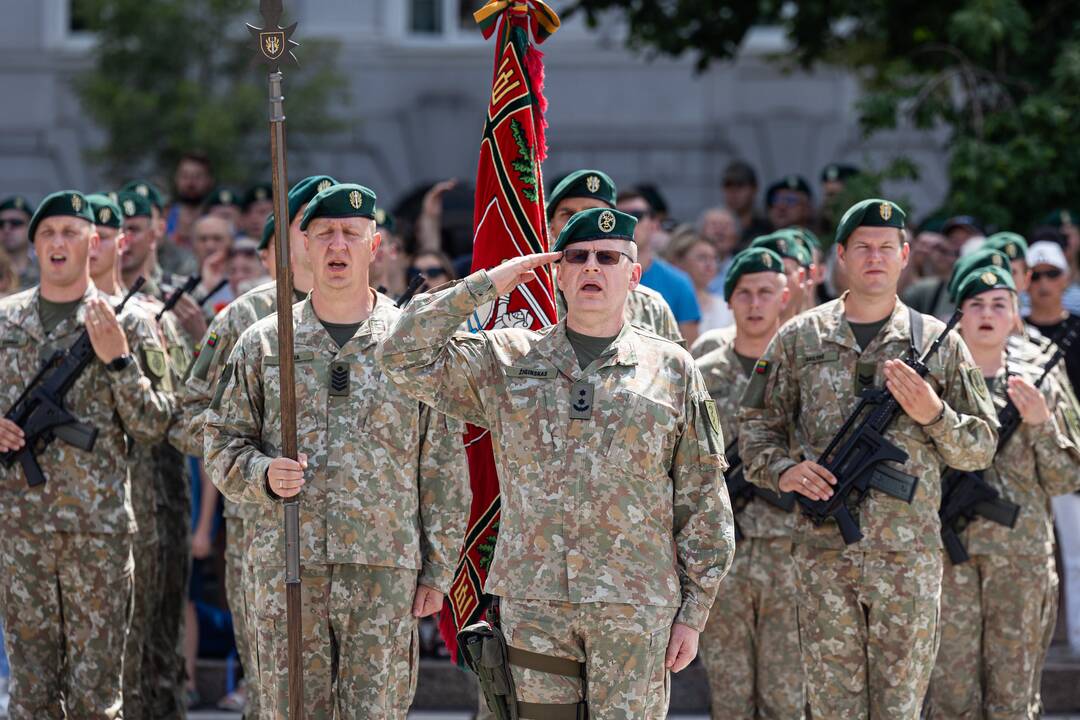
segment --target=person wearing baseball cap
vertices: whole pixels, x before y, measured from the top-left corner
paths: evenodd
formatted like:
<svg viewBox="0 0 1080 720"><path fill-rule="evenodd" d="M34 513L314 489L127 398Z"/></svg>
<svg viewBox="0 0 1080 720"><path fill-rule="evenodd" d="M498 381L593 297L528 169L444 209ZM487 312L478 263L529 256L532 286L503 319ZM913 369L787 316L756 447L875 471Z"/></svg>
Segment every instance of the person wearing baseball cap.
<svg viewBox="0 0 1080 720"><path fill-rule="evenodd" d="M1031 272L1029 291L1031 309L1024 321L1052 340L1060 340L1068 330L1080 324L1080 316L1069 312L1064 308L1063 299L1069 284L1069 263L1061 246L1056 243L1040 240L1032 244L1028 250L1027 259ZM1075 342L1067 352L1064 359L1067 373L1074 389L1080 386L1080 342Z"/></svg>

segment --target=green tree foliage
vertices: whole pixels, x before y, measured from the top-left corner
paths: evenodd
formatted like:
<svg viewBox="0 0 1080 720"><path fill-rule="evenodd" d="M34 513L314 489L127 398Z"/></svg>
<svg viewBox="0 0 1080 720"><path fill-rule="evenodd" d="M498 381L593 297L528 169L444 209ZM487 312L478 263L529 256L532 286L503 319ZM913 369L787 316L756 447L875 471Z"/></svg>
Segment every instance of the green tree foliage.
<svg viewBox="0 0 1080 720"><path fill-rule="evenodd" d="M862 79L866 93L858 108L866 134L911 122L919 128L946 127L950 132L950 191L945 210L971 212L1000 227L1028 229L1050 208L1076 206L1080 177L1080 2L1069 0L943 0L931 3L920 0L757 0L574 0L568 13L583 12L590 25L620 14L628 22L630 47L667 55L694 54L699 68L734 57L747 32L756 25L783 26L791 44L791 54L776 60L809 68L820 62L851 68Z"/></svg>
<svg viewBox="0 0 1080 720"><path fill-rule="evenodd" d="M220 182L242 183L266 176L269 165L266 134L268 111L265 66L252 65L254 50L244 22L261 23L255 0L77 0L73 19L76 25L95 32L97 38L93 66L77 78L76 89L86 113L105 132L105 144L89 152L116 183L142 173L169 172L182 152L197 149L209 154ZM329 102L343 84L333 68L336 47L327 43L305 42L298 29L300 69L284 67L290 147L302 146L306 135L335 130L341 125L328 111Z"/></svg>

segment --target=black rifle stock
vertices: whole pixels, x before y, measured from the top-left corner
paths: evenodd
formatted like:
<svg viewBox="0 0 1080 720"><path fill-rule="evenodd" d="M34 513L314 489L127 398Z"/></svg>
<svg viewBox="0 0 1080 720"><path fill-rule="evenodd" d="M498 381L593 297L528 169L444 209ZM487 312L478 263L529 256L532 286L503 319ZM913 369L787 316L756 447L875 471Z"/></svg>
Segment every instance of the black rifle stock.
<svg viewBox="0 0 1080 720"><path fill-rule="evenodd" d="M188 277L187 281L180 287L175 289L163 302L163 306L155 317L155 322L160 322L165 313L173 309L184 294L190 294L198 285L201 281L201 275L197 273Z"/></svg>
<svg viewBox="0 0 1080 720"><path fill-rule="evenodd" d="M941 537L951 562L956 565L965 562L970 558L959 536L977 516L1010 528L1015 527L1020 509L1019 505L1000 497L1000 492L985 479L985 470L975 471L964 471L949 468L942 477L942 501L939 515L941 522ZM998 414L1000 428L995 456L1001 451L1022 424L1022 417L1010 399ZM1076 338L1077 328L1073 327L1067 332L1060 342L1055 352L1043 367L1034 387L1040 388L1048 376L1062 360Z"/></svg>
<svg viewBox="0 0 1080 720"><path fill-rule="evenodd" d="M830 499L819 501L800 495L796 498L805 513L819 526L830 518L836 520L846 545L858 542L863 536L858 523L850 510L861 502L870 489L874 489L910 503L916 491L918 479L884 464L889 461L903 465L909 458L907 452L885 437L886 431L903 410L891 393L886 388L876 388L865 392L859 403L823 452L818 462L836 477L837 481ZM909 358L904 361L924 379L929 372L928 362L963 315L958 309L921 358Z"/></svg>
<svg viewBox="0 0 1080 720"><path fill-rule="evenodd" d="M791 512L795 506L795 498L793 493L778 494L770 490L759 487L745 480L744 469L738 449L737 438L725 448L725 457L729 465L728 469L725 473L725 481L733 513L736 519L735 526L735 540L742 540L744 536L737 521L737 517L749 504L755 497L786 512Z"/></svg>
<svg viewBox="0 0 1080 720"><path fill-rule="evenodd" d="M21 449L0 454L0 460L6 468L18 461L31 488L47 482L36 459L56 437L75 447L88 452L92 451L98 433L98 429L81 422L63 406L66 395L96 356L88 332L84 331L66 351L55 351L45 362L4 417L13 422L23 430L25 441ZM114 310L118 316L128 301L143 285L144 279L140 276Z"/></svg>

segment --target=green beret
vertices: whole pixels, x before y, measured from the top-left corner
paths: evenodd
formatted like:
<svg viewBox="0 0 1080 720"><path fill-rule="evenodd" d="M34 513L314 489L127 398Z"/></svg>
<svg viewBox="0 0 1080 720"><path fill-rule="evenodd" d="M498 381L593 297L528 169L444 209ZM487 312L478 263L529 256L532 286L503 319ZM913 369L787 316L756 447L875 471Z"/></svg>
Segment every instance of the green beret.
<svg viewBox="0 0 1080 720"><path fill-rule="evenodd" d="M816 234L809 229L804 227L799 226L793 228L808 250L812 251L814 248L821 250L822 246L820 241Z"/></svg>
<svg viewBox="0 0 1080 720"><path fill-rule="evenodd" d="M206 207L210 208L218 206L225 206L240 207L240 198L236 192L228 188L216 188L208 197L205 203Z"/></svg>
<svg viewBox="0 0 1080 720"><path fill-rule="evenodd" d="M996 289L1006 289L1016 293L1016 288L1013 278L1009 269L993 265L985 265L972 268L959 283L956 301L958 305L967 299L984 292Z"/></svg>
<svg viewBox="0 0 1080 720"><path fill-rule="evenodd" d="M813 195L809 184L803 176L795 175L789 175L771 184L766 191L766 205L771 207L775 195L782 190L792 190L806 194L811 199Z"/></svg>
<svg viewBox="0 0 1080 720"><path fill-rule="evenodd" d="M144 180L133 180L123 187L121 191L128 191L136 193L147 199L151 205L159 210L164 210L164 196L156 186L149 182Z"/></svg>
<svg viewBox="0 0 1080 720"><path fill-rule="evenodd" d="M1011 273L1011 265L1009 257L1000 250L984 246L978 250L961 257L955 262L947 287L950 297L956 302L957 294L960 284L973 268L980 268L988 265L1003 268Z"/></svg>
<svg viewBox="0 0 1080 720"><path fill-rule="evenodd" d="M0 211L9 210L18 210L24 212L29 218L33 213L33 207L25 197L16 195L0 200Z"/></svg>
<svg viewBox="0 0 1080 720"><path fill-rule="evenodd" d="M551 251L556 252L564 250L568 245L579 242L606 239L614 239L634 241L634 231L638 220L633 216L614 209L598 208L591 208L573 215L563 228Z"/></svg>
<svg viewBox="0 0 1080 720"><path fill-rule="evenodd" d="M1028 249L1028 244L1025 238L1017 233L1011 232L999 232L988 237L982 247L999 250L1009 257L1010 260L1020 259L1026 261L1026 257Z"/></svg>
<svg viewBox="0 0 1080 720"><path fill-rule="evenodd" d="M750 247L736 254L733 258L724 283L724 298L726 302L730 301L738 281L744 275L765 272L784 274L785 270L781 256L771 249L764 247Z"/></svg>
<svg viewBox="0 0 1080 720"><path fill-rule="evenodd" d="M375 219L377 227L391 233L395 233L396 224L394 215L388 211L382 208L376 208Z"/></svg>
<svg viewBox="0 0 1080 720"><path fill-rule="evenodd" d="M749 248L765 248L771 250L782 258L789 258L795 260L801 267L809 267L812 262L809 252L793 229L783 229L767 235L755 238L750 244Z"/></svg>
<svg viewBox="0 0 1080 720"><path fill-rule="evenodd" d="M314 218L339 218L358 217L374 219L376 212L376 195L371 189L357 184L346 183L333 185L317 193L310 201L300 223L300 229L305 230Z"/></svg>
<svg viewBox="0 0 1080 720"><path fill-rule="evenodd" d="M94 223L94 217L91 213L90 205L83 194L74 190L66 190L53 193L46 197L38 207L31 218L28 228L28 238L33 242L36 228L40 221L49 217L68 216L82 219L92 224Z"/></svg>
<svg viewBox="0 0 1080 720"><path fill-rule="evenodd" d="M836 242L841 245L845 245L848 238L859 227L888 227L901 229L905 227L906 214L900 206L890 201L877 198L873 198L860 201L847 210L841 219L836 231Z"/></svg>
<svg viewBox="0 0 1080 720"><path fill-rule="evenodd" d="M819 179L824 182L844 181L861 173L860 169L852 165L837 163L830 163L823 168Z"/></svg>
<svg viewBox="0 0 1080 720"><path fill-rule="evenodd" d="M241 204L242 208L245 210L256 202L271 200L273 196L273 188L271 183L259 183L249 188L244 195Z"/></svg>
<svg viewBox="0 0 1080 720"><path fill-rule="evenodd" d="M547 201L546 210L548 219L552 218L559 203L564 199L580 197L598 199L614 209L616 202L616 188L612 179L604 172L597 170L583 169L569 174L555 186Z"/></svg>
<svg viewBox="0 0 1080 720"><path fill-rule="evenodd" d="M137 192L128 190L123 190L118 194L117 203L123 213L124 218L141 217L152 217L152 203L147 197Z"/></svg>
<svg viewBox="0 0 1080 720"><path fill-rule="evenodd" d="M118 205L107 196L103 194L92 194L85 197L90 206L94 219L95 225L108 227L116 229L120 229L122 225L122 212Z"/></svg>
<svg viewBox="0 0 1080 720"><path fill-rule="evenodd" d="M1076 225L1080 224L1080 213L1066 209L1059 209L1053 211L1043 218L1041 225L1053 226L1058 228L1068 225Z"/></svg>
<svg viewBox="0 0 1080 720"><path fill-rule="evenodd" d="M338 183L335 179L326 175L315 175L304 178L293 185L288 194L287 200L290 225L302 205L310 202L320 192ZM259 249L266 249L274 232L274 216L272 212L267 221L259 245Z"/></svg>

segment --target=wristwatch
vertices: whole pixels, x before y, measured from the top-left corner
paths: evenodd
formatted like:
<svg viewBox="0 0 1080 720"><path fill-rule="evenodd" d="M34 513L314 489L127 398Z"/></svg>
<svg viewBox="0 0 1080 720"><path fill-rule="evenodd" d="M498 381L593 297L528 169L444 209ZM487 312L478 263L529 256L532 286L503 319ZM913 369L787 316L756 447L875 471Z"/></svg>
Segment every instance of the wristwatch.
<svg viewBox="0 0 1080 720"><path fill-rule="evenodd" d="M119 372L127 368L133 361L130 354L124 354L106 364L106 369L111 372Z"/></svg>

